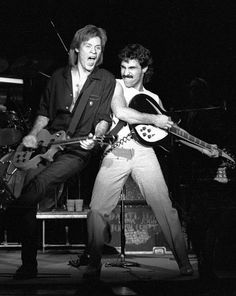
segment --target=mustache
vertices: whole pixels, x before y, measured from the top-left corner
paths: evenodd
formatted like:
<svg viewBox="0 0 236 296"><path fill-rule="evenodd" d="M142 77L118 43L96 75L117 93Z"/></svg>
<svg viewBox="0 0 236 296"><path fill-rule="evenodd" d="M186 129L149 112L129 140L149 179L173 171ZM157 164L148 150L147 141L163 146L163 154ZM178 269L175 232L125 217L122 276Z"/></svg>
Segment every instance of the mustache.
<svg viewBox="0 0 236 296"><path fill-rule="evenodd" d="M131 75L122 75L122 78L133 78L133 76Z"/></svg>

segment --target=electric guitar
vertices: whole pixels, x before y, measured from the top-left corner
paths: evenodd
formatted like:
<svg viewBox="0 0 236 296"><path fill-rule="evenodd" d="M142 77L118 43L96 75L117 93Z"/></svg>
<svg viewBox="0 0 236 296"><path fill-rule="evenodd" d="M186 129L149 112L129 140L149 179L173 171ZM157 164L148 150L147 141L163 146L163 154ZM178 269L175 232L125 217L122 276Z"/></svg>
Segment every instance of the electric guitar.
<svg viewBox="0 0 236 296"><path fill-rule="evenodd" d="M185 130L181 128L176 124L174 124L167 130L169 131L147 124L132 124L134 125L129 125L132 133L135 139L142 144L148 146L154 146L158 144L158 142L164 138L170 133L194 145L208 150L209 151L215 148L218 152L220 157L227 159L231 164L233 167L235 163L234 158L228 153L224 150L217 148L213 145L203 141L201 139L197 138L190 134ZM139 94L134 96L129 104L129 107L134 109L140 112L144 112L150 114L159 114L168 115L166 111L163 110L153 98L145 94Z"/></svg>
<svg viewBox="0 0 236 296"><path fill-rule="evenodd" d="M52 162L54 156L57 151L63 150L63 146L69 145L76 144L80 143L80 141L88 139L90 137L83 137L71 138L67 139L65 131L60 131L53 134L50 134L46 129L42 129L37 136L38 145L37 148L30 148L26 147L22 144L19 145L16 150L12 161L13 165L18 169L27 170L31 168L37 168L38 164L44 159ZM107 135L102 136L93 136L91 139L101 145L109 145L113 143L117 140L117 136Z"/></svg>

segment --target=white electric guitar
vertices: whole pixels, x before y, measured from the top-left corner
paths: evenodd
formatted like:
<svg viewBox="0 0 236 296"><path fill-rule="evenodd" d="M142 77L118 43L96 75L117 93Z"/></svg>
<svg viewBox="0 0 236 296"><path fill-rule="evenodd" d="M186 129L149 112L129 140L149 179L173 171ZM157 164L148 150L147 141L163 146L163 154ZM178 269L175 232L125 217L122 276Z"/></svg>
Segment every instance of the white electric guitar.
<svg viewBox="0 0 236 296"><path fill-rule="evenodd" d="M215 149L218 151L220 157L227 159L234 167L235 162L234 158L228 153L224 150L217 148L213 145L203 141L201 139L197 138L190 134L185 130L181 128L176 124L173 124L173 126L167 130L162 129L148 124L134 124L130 126L134 138L142 144L148 146L153 146L158 145L158 142L164 138L170 133L187 142L198 147L211 151ZM162 114L167 115L167 112L163 110L153 98L145 94L139 94L134 96L131 101L129 107L134 109L140 112L144 112L150 114Z"/></svg>

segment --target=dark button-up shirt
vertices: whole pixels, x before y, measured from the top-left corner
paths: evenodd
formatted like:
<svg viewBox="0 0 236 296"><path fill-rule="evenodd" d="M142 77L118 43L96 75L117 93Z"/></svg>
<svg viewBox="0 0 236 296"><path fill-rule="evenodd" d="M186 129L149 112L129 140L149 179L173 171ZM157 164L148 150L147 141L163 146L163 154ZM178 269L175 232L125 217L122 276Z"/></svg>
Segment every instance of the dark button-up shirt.
<svg viewBox="0 0 236 296"><path fill-rule="evenodd" d="M110 123L111 121L111 101L115 86L115 78L111 73L104 69L95 68L93 72L88 77L80 93L75 106L72 112L70 112L70 108L73 98L71 67L66 67L58 70L53 74L41 98L38 114L49 118L49 124L48 126L49 130L53 132L61 130L67 130L72 117L78 103L84 95L84 91L89 94L89 96L82 115L73 136L87 136L90 132L94 133L95 127L99 121L104 120ZM100 94L93 94L93 88L91 85L93 80L96 80L102 84L102 90Z"/></svg>

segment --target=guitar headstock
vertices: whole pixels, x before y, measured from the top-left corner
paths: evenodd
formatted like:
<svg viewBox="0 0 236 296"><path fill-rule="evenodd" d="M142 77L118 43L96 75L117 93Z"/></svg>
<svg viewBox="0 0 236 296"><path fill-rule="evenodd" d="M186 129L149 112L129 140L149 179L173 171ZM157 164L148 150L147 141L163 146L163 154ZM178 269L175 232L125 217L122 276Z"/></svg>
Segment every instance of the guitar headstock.
<svg viewBox="0 0 236 296"><path fill-rule="evenodd" d="M227 175L227 170L229 169L233 170L235 167L235 160L234 156L225 149L222 150L222 151L224 154L224 158L221 159L221 162L217 169L216 175L214 179L216 181L222 183L228 183L230 180Z"/></svg>
<svg viewBox="0 0 236 296"><path fill-rule="evenodd" d="M236 165L235 158L235 156L230 152L226 150L228 149L224 149L222 150L226 157L224 159L222 163L222 166L224 166L231 169L234 169Z"/></svg>

